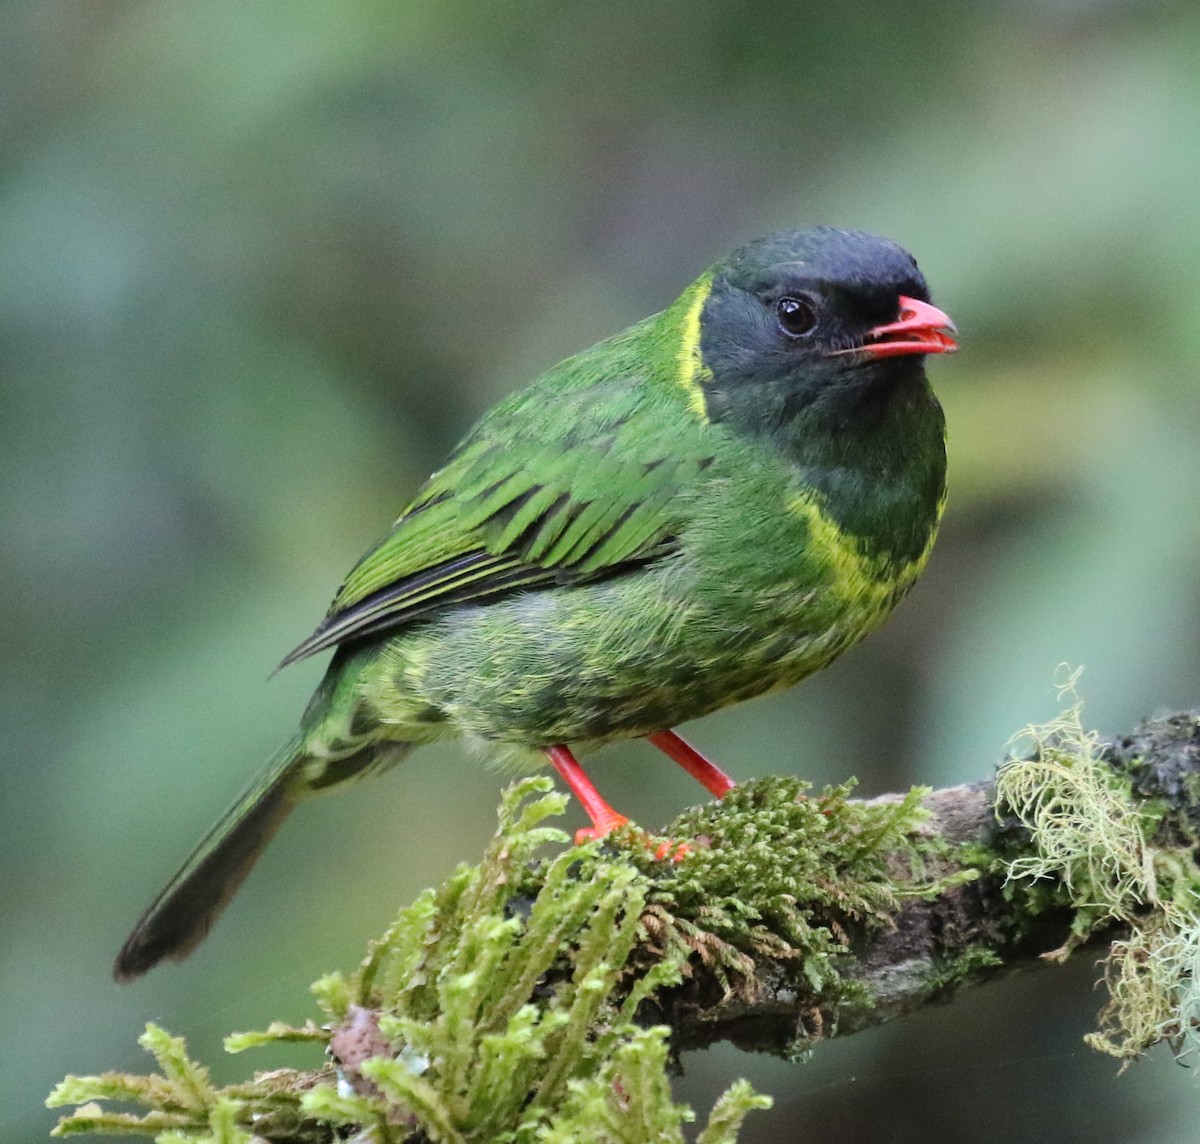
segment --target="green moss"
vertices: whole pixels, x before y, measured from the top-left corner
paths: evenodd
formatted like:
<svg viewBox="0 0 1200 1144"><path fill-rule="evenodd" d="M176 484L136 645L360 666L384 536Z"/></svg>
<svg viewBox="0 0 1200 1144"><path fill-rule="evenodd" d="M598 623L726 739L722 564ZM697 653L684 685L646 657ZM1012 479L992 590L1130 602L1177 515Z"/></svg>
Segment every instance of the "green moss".
<svg viewBox="0 0 1200 1144"><path fill-rule="evenodd" d="M357 973L325 976L312 989L327 1023L296 1028L276 1024L262 1033L233 1035L226 1043L230 1052L297 1039L330 1045L340 1065L313 1073L269 1073L224 1089L214 1089L204 1068L189 1059L183 1042L150 1025L142 1039L160 1069L150 1076L68 1077L49 1097L50 1106L78 1105L55 1129L62 1136L89 1132L153 1136L163 1141L245 1144L254 1136L322 1144L347 1135L376 1144L418 1139L442 1142L679 1141L692 1110L671 1101L667 1077L667 1029L637 1025L633 1015L647 994L680 978L684 954L671 949L631 980L626 967L641 938L651 879L626 857L593 844L535 863L534 853L567 837L542 823L563 810L564 800L541 778L519 783L504 796L499 833L479 866L460 868L439 890L423 893L372 947ZM739 1082L721 1098L700 1138L708 1144L733 1142L745 1114L770 1102ZM142 1113L108 1112L99 1101L139 1105Z"/></svg>
<svg viewBox="0 0 1200 1144"><path fill-rule="evenodd" d="M313 1073L267 1073L241 1085L216 1090L179 1041L150 1026L142 1041L160 1067L153 1076L69 1078L51 1096L52 1105L83 1105L56 1130L62 1135L94 1131L155 1135L169 1140L239 1144L250 1135L316 1144L350 1134L376 1144L404 1141L679 1141L692 1110L672 1103L668 1082L668 1029L644 1026L645 1004L704 963L727 995L753 1000L761 985L754 962L764 958L821 1013L871 1002L863 986L845 975L855 942L888 926L905 895L938 893L947 886L928 872L943 865L938 844L923 834L922 789L896 800L852 803L848 784L811 797L796 779L770 779L738 787L721 802L687 812L671 826L672 837L693 840L680 862L657 861L645 835L631 827L611 844L564 848L565 834L545 824L565 806L546 779L531 779L506 792L496 837L479 866L462 866L439 889L427 891L401 913L352 975L329 974L312 987L323 1021L230 1036L225 1047L232 1052L293 1040L327 1045L338 1065ZM734 1140L743 1116L768 1102L739 1082L719 1101L699 1139L707 1144ZM135 1103L142 1114L103 1111L94 1101Z"/></svg>
<svg viewBox="0 0 1200 1144"><path fill-rule="evenodd" d="M660 870L647 896L648 945L656 952L697 958L713 971L727 994L753 1001L758 987L754 977L755 961L764 956L789 974L779 985L791 985L813 997L815 1008L832 1011L846 1002L867 1003L864 985L844 975L855 941L889 926L904 895L937 893L945 887L924 875L935 845L918 829L927 816L921 804L928 791L918 787L897 801L851 802L852 783L829 788L815 796L807 797L808 784L792 778L768 778L737 787L721 801L690 810L670 825L670 837L695 839L692 853L664 876ZM649 874L651 857L633 857Z"/></svg>
<svg viewBox="0 0 1200 1144"><path fill-rule="evenodd" d="M953 956L944 956L938 962L935 969L928 979L929 994L935 994L953 991L976 976L980 970L1002 965L1003 961L990 947L979 944L970 946Z"/></svg>
<svg viewBox="0 0 1200 1144"><path fill-rule="evenodd" d="M1066 886L1056 878L1014 878L1009 876L1011 864L1029 855L1029 839L1027 831L1012 829L1013 823L1008 823L988 840L971 840L952 847L956 863L964 870L972 870L976 877L988 878L992 884L999 884L1006 907L989 916L989 924L1003 944L1018 947L1041 938L1046 929L1045 914L1060 915L1075 919L1077 909ZM998 811L1003 824L1004 815Z"/></svg>

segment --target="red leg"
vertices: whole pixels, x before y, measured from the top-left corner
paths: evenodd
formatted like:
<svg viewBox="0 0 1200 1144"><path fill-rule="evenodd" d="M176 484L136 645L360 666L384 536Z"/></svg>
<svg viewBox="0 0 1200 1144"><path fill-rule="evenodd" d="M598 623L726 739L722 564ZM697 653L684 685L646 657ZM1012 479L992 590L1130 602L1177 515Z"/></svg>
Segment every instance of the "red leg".
<svg viewBox="0 0 1200 1144"><path fill-rule="evenodd" d="M671 758L719 799L735 786L734 781L672 730L666 730L645 736L647 741Z"/></svg>
<svg viewBox="0 0 1200 1144"><path fill-rule="evenodd" d="M593 823L592 828L582 828L576 832L575 839L576 844L607 836L614 829L627 823L628 819L614 810L601 796L567 746L560 744L545 749L545 753L568 787L578 800Z"/></svg>

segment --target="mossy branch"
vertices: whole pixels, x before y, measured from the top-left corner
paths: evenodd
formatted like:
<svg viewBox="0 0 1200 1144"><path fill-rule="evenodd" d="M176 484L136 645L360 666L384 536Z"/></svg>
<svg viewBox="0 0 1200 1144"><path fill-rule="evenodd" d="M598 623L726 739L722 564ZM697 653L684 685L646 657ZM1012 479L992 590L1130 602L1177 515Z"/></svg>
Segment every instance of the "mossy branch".
<svg viewBox="0 0 1200 1144"><path fill-rule="evenodd" d="M1195 983L1200 949L1200 875L1195 860L1200 823L1200 720L1191 715L1163 716L1115 743L1084 733L1077 707L1049 727L1032 729L1029 757L1005 764L992 782L860 801L844 785L812 796L797 780L771 779L739 786L721 802L687 812L669 830L692 847L680 862L660 862L633 827L607 845L565 848L566 836L544 823L564 807L545 779L525 780L506 794L496 838L479 866L465 867L403 911L352 975L329 974L313 987L323 1020L228 1038L230 1052L295 1039L326 1045L331 1063L313 1072L272 1071L218 1090L180 1042L151 1025L141 1041L159 1063L154 1076L67 1077L49 1103L78 1106L56 1131L139 1134L167 1141L372 1141L679 1141L692 1111L671 1101L667 1065L680 1051L723 1040L792 1057L826 1039L887 1021L977 982L1105 945L1110 998L1091 1044L1128 1062L1159 1039L1187 1049L1200 1009ZM734 1141L745 1114L770 1102L737 1081L718 1102L698 1140L706 1144ZM133 1104L146 1112L109 1111L96 1102Z"/></svg>

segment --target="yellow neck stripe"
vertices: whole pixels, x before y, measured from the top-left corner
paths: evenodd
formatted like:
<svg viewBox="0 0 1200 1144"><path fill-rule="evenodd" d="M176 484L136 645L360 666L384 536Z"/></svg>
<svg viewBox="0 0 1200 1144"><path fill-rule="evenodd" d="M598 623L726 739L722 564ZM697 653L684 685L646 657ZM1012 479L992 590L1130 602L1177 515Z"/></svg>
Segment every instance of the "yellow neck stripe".
<svg viewBox="0 0 1200 1144"><path fill-rule="evenodd" d="M700 348L701 314L712 288L712 274L708 273L701 277L684 295L682 301L686 299L686 307L681 324L680 335L680 347L677 357L677 382L688 394L689 407L704 421L708 420L705 397L702 381L711 375L703 365Z"/></svg>
<svg viewBox="0 0 1200 1144"><path fill-rule="evenodd" d="M874 604L893 603L906 593L923 569L931 553L937 531L936 517L924 549L915 560L898 566L881 557L871 557L864 552L860 541L840 527L824 510L819 498L811 492L802 492L790 497L787 506L788 510L805 521L808 527L809 550L830 572L834 588L844 598Z"/></svg>

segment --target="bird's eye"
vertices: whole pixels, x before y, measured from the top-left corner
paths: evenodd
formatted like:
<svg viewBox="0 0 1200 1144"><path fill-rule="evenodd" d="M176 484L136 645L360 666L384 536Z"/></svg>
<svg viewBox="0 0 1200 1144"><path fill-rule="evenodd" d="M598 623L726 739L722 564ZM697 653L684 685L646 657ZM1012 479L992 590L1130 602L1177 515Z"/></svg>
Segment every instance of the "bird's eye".
<svg viewBox="0 0 1200 1144"><path fill-rule="evenodd" d="M814 305L811 299L801 296L784 296L779 299L776 305L777 321L782 331L790 337L795 338L803 337L809 334L815 329L817 322Z"/></svg>

